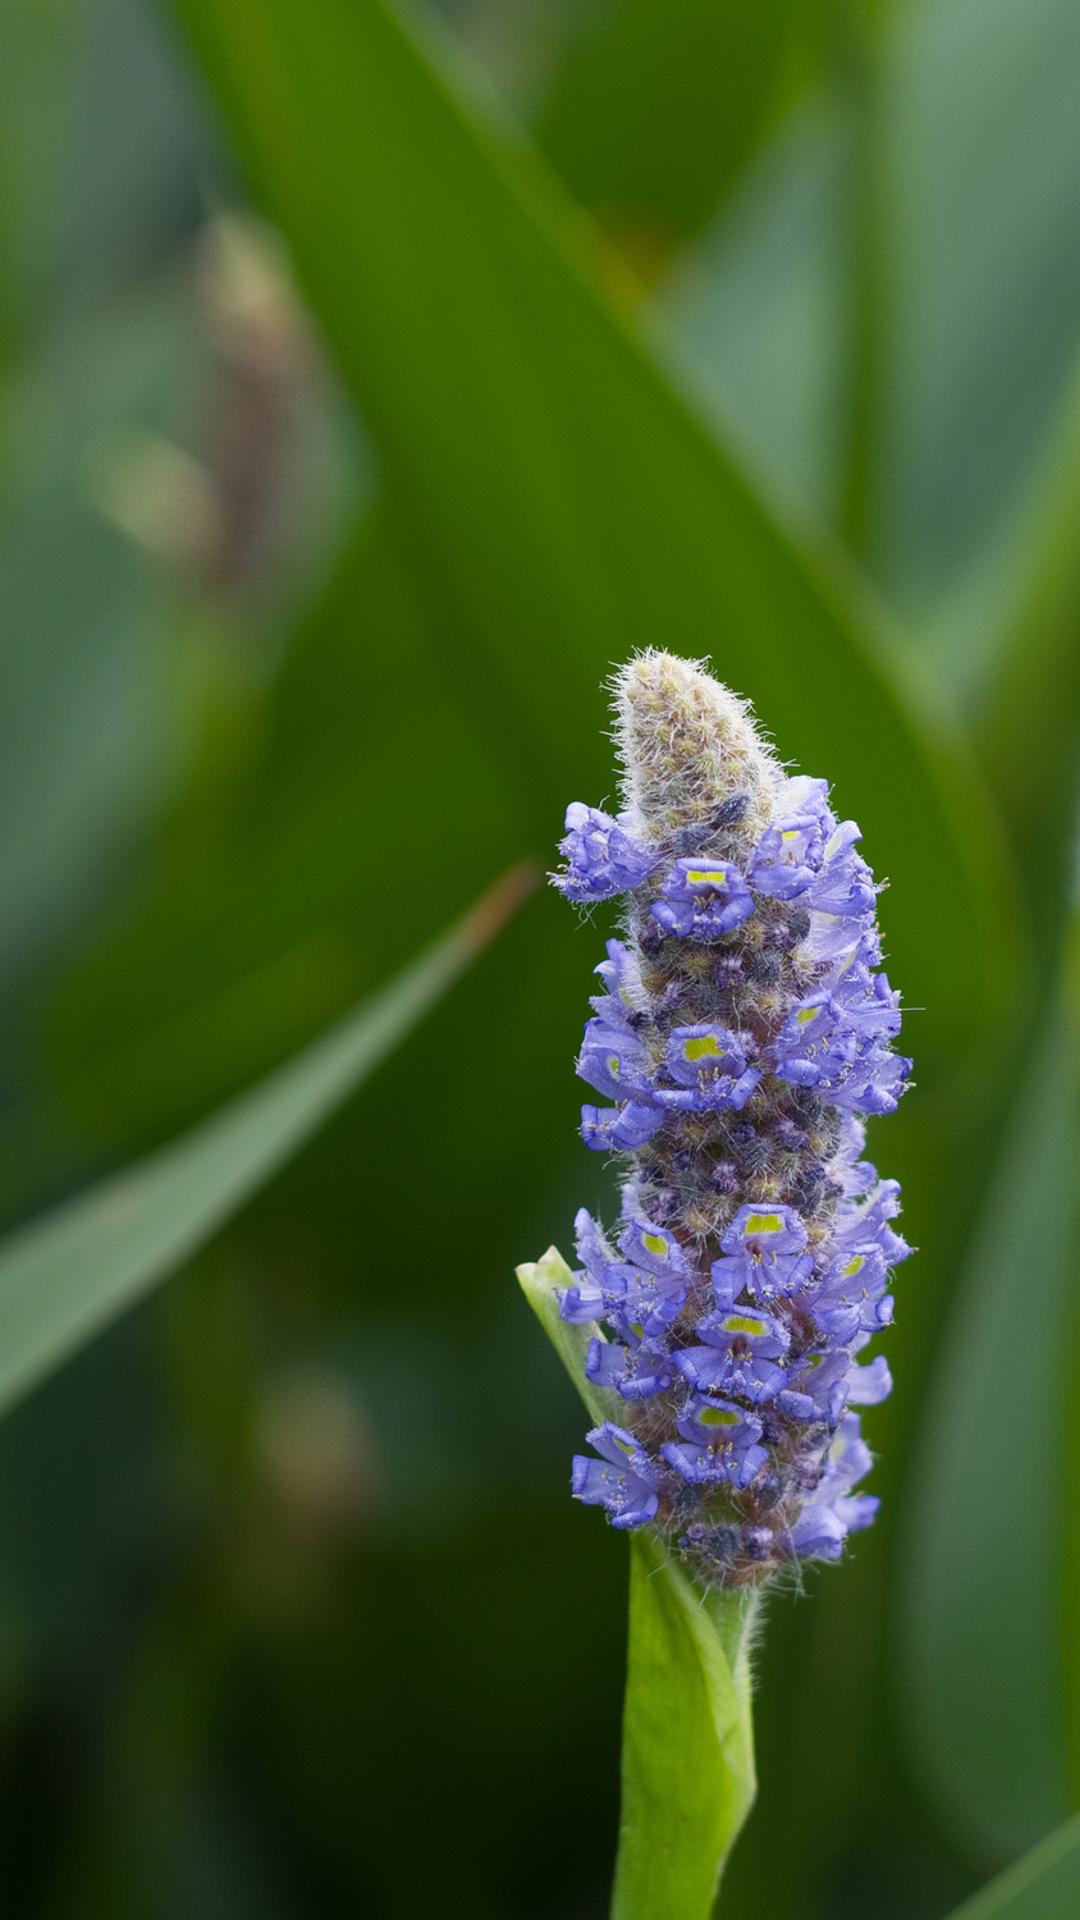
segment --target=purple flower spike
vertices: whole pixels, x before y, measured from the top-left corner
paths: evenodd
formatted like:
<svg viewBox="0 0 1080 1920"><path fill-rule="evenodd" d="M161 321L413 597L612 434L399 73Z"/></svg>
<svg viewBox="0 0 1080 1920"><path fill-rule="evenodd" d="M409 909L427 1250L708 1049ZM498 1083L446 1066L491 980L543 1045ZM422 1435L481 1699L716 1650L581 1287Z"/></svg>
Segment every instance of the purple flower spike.
<svg viewBox="0 0 1080 1920"><path fill-rule="evenodd" d="M784 774L740 701L693 664L648 651L618 673L616 736L624 765L623 810L615 817L576 804L568 811L559 889L575 902L625 895L621 938L608 941L577 1068L609 1105L582 1109L582 1134L588 1146L618 1157L622 1178L620 1217L609 1235L583 1210L576 1220L579 1267L558 1297L563 1320L587 1333L584 1375L620 1414L589 1433L593 1454L574 1459L573 1494L624 1530L650 1525L703 1585L757 1584L796 1559L836 1560L877 1509L860 1485L872 1465L857 1410L878 1404L892 1388L886 1360L864 1354L893 1318L891 1272L910 1252L895 1226L900 1193L866 1158L866 1117L890 1113L905 1090L911 1063L892 1049L902 1023L899 997L882 972L876 886L853 821L836 822L825 781Z"/></svg>

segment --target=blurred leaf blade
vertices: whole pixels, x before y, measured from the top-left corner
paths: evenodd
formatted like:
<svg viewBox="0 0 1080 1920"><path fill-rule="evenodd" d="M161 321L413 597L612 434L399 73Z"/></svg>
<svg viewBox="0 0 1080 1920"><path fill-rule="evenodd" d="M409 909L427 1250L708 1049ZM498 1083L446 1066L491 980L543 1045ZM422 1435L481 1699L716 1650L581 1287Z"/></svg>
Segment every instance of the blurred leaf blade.
<svg viewBox="0 0 1080 1920"><path fill-rule="evenodd" d="M331 1031L206 1121L138 1165L106 1181L19 1232L0 1250L0 1412L17 1399L194 1251L273 1174L431 1008L491 938L533 880L515 870L421 958Z"/></svg>
<svg viewBox="0 0 1080 1920"><path fill-rule="evenodd" d="M1080 1909L1080 1814L1069 1820L1030 1853L957 1909L950 1920L1063 1920Z"/></svg>
<svg viewBox="0 0 1080 1920"><path fill-rule="evenodd" d="M547 178L470 112L443 73L453 55L424 53L395 14L375 0L353 9L331 0L301 11L288 0L252 0L227 10L176 0L255 179L290 235L300 272L381 449L397 511L411 532L413 563L457 627L460 655L526 767L543 755L549 774L576 780L595 759L595 683L604 664L655 638L692 655L715 643L717 671L757 700L789 753L834 775L844 796L876 795L863 821L897 887L889 908L890 943L914 993L953 1044L998 1002L1016 960L1015 925L995 852L996 832L958 740L923 688L896 680L874 617L827 542L786 529L716 438L577 266L573 217ZM925 928L959 914L977 933L964 980Z"/></svg>
<svg viewBox="0 0 1080 1920"><path fill-rule="evenodd" d="M1068 1813L1071 1804L1068 1711L1061 1678L1068 1610L1060 1604L1067 1560L1061 1532L1074 1497L1064 1436L1075 1368L1075 1170L1080 1160L1080 1038L1075 980L1070 974L1044 1025L999 1163L990 1178L966 1273L944 1333L907 1494L908 1582L904 1708L924 1777L956 1829L992 1859L1017 1854ZM970 1607L977 1594L979 1631L970 1631Z"/></svg>
<svg viewBox="0 0 1080 1920"><path fill-rule="evenodd" d="M650 0L616 0L597 17L587 17L565 52L536 120L536 139L574 195L601 219L648 277L663 265L671 249L704 224L758 142L780 79L786 39L798 11L789 0L765 0L751 10L728 0L671 0L662 8Z"/></svg>
<svg viewBox="0 0 1080 1920"><path fill-rule="evenodd" d="M1042 953L1053 959L1069 904L1074 854L1080 734L1080 560L1076 536L1080 518L1080 369L1078 365L1053 435L1053 443L1020 530L1013 538L1010 575L998 585L996 630L985 650L990 660L976 689L974 735L1003 807L1019 855Z"/></svg>
<svg viewBox="0 0 1080 1920"><path fill-rule="evenodd" d="M869 63L870 90L826 88L786 135L763 150L740 191L679 277L678 312L722 397L750 436L820 510L836 515L842 492L838 443L852 417L872 430L859 462L866 485L858 527L872 575L943 673L961 687L984 654L980 639L950 632L943 615L961 583L1000 552L1070 378L1080 312L1080 249L1068 218L1080 151L1075 101L1080 61L1080 21L1068 0L1040 0L1019 11L1006 0L937 0L886 12L879 36L866 32L867 9L848 9L839 42L855 27ZM868 148L857 193L867 192L876 219L861 234L870 251L852 257L852 160L857 146ZM859 347L860 298L870 330ZM873 387L860 398L860 379L869 369Z"/></svg>

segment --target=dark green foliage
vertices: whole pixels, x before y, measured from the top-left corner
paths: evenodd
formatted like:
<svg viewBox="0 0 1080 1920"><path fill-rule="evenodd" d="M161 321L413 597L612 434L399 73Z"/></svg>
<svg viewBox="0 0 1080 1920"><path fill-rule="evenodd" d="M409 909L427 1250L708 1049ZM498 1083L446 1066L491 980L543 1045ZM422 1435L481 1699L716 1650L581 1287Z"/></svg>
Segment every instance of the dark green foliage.
<svg viewBox="0 0 1080 1920"><path fill-rule="evenodd" d="M730 1911L777 1920L935 1920L1074 1804L1079 1748L1072 1217L1077 1121L1072 1056L1035 1030L1076 1019L1067 937L1077 763L1076 241L1078 31L1066 0L934 0L918 8L591 0L589 7L453 5L448 23L376 0L11 1L0 68L7 186L0 200L3 660L1 1197L11 1225L197 1123L388 980L515 860L550 862L565 799L602 797L605 672L640 642L712 658L809 772L828 771L892 885L881 903L891 970L906 989L918 1086L888 1134L919 1258L901 1271L893 1401L874 1427L886 1513L853 1562L770 1602L758 1687L760 1800L730 1865ZM599 1199L603 1173L576 1143L572 1061L595 943L541 895L363 1093L171 1285L61 1371L0 1428L0 1805L10 1909L29 1920L426 1914L579 1920L604 1912L615 1836L623 1554L564 1494L580 1412L515 1297L511 1271ZM1015 1384L1012 1325L1040 1357L1003 1497L1000 1417ZM501 85L529 107L539 151L501 109ZM250 204L284 236L303 304ZM961 1326L980 1369L959 1379Z"/></svg>

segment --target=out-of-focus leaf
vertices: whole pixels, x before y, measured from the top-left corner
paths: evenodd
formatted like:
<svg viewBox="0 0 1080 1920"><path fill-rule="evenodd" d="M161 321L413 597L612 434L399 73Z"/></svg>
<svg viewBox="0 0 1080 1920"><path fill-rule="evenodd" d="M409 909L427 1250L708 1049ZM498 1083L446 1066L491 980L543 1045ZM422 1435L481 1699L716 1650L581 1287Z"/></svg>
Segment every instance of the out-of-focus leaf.
<svg viewBox="0 0 1080 1920"><path fill-rule="evenodd" d="M50 1012L50 1063L66 1108L89 1138L115 1149L131 1139L157 1141L317 1032L430 938L462 896L527 849L551 842L558 817L552 805L541 827L505 789L498 742L490 752L467 688L440 655L441 632L425 619L378 509L297 632L278 677L217 714L209 748L155 848L155 884L80 963ZM424 849L422 884L402 886L402 849ZM540 929L561 925L554 902ZM5 1162L20 1152L15 1139L6 1145ZM444 1054L451 1083L457 1063Z"/></svg>
<svg viewBox="0 0 1080 1920"><path fill-rule="evenodd" d="M1074 109L1080 65L1080 17L1068 0L1037 0L1019 10L1007 0L940 0L939 4L897 8L876 49L872 128L881 284L868 558L873 576L941 659L945 634L933 616L969 570L981 564L1018 507L1071 372L1080 319L1080 242L1069 212L1080 167L1080 121ZM677 319L687 328L723 399L757 445L827 513L837 513L842 476L835 445L852 403L850 169L858 102L824 96L761 159L673 290ZM960 682L969 679L970 655L945 645L943 657Z"/></svg>
<svg viewBox="0 0 1080 1920"><path fill-rule="evenodd" d="M136 0L66 0L65 5L38 5L35 0L6 0L3 10L3 60L0 64L0 152L5 187L0 197L0 337L24 354L37 342L43 310L85 313L121 285L130 288L140 270L160 265L162 246L184 230L196 213L195 179L200 161L200 131L152 13Z"/></svg>
<svg viewBox="0 0 1080 1920"><path fill-rule="evenodd" d="M177 0L229 111L233 135L294 246L298 266L379 445L413 564L453 629L460 667L500 726L509 761L575 788L595 753L595 684L601 664L655 638L691 654L712 648L719 673L757 700L790 754L835 776L842 798L870 795L864 822L896 887L889 917L890 944L914 994L955 1048L997 1001L1010 963L1009 908L993 855L994 829L966 767L963 748L913 685L897 686L871 614L831 552L785 530L633 334L620 327L559 236L568 214L546 180L469 113L384 5L251 0L226 9ZM925 927L960 918L973 936L964 978Z"/></svg>
<svg viewBox="0 0 1080 1920"><path fill-rule="evenodd" d="M849 144L839 118L819 102L800 113L767 148L715 227L681 259L665 289L665 306L731 421L792 494L826 511L839 493L843 439L841 423L847 373L844 331L845 242L843 199Z"/></svg>
<svg viewBox="0 0 1080 1920"><path fill-rule="evenodd" d="M129 294L122 307L82 312L76 327L43 322L33 353L11 372L5 389L3 457L10 473L0 543L5 623L4 696L0 713L0 895L6 903L0 946L0 991L8 992L71 929L121 847L130 843L174 772L188 714L178 691L171 653L180 620L165 584L144 555L102 521L86 494L92 456L105 438L140 424L157 427L177 418L196 361L177 278L166 276Z"/></svg>
<svg viewBox="0 0 1080 1920"><path fill-rule="evenodd" d="M754 147L783 72L781 57L796 8L790 0L765 0L751 8L729 0L612 0L603 10L586 16L558 66L554 81L535 123L536 138L576 197L600 218L649 279L663 265L672 248L704 223Z"/></svg>
<svg viewBox="0 0 1080 1920"><path fill-rule="evenodd" d="M890 59L895 82L883 97L891 185L890 341L893 369L878 507L880 576L905 608L925 607L999 532L1017 506L1071 373L1080 322L1080 238L1072 213L1080 170L1080 120L1074 108L1080 79L1080 15L1068 0L1035 0L1018 10L1009 0L947 0L900 17Z"/></svg>
<svg viewBox="0 0 1080 1920"><path fill-rule="evenodd" d="M950 1920L1068 1920L1080 1910L1080 1816L1074 1816L1052 1835L954 1912Z"/></svg>
<svg viewBox="0 0 1080 1920"><path fill-rule="evenodd" d="M650 1920L661 1913L685 1920L709 1920L721 1869L751 1807L755 1791L749 1655L759 1597L752 1589L702 1594L646 1530L631 1540L629 1637L623 1728L622 1803L612 1920ZM594 1387L584 1376L584 1356L594 1328L568 1326L559 1315L558 1293L573 1277L556 1249L550 1248L540 1262L518 1268L519 1283L594 1421L623 1421L617 1394Z"/></svg>
<svg viewBox="0 0 1080 1920"><path fill-rule="evenodd" d="M1067 1557L1065 1535L1075 1497L1069 1457L1069 1402L1075 1378L1076 1176L1080 1145L1080 1049L1075 978L1070 974L1041 1038L1002 1158L988 1182L986 1210L974 1239L963 1284L944 1327L916 1458L908 1472L906 1650L902 1699L920 1770L953 1826L993 1861L1031 1845L1070 1810L1067 1701L1061 1678L1067 1615L1061 1599Z"/></svg>
<svg viewBox="0 0 1080 1920"><path fill-rule="evenodd" d="M1080 383L1076 376L1024 524L1009 546L1010 569L983 644L989 660L975 688L975 736L1016 845L1042 953L1052 958L1068 908L1075 855L1076 806L1080 784Z"/></svg>
<svg viewBox="0 0 1080 1920"><path fill-rule="evenodd" d="M517 872L510 875L427 954L331 1032L228 1107L141 1164L110 1179L20 1232L0 1252L0 1409L10 1404L192 1253L267 1180L429 1010L497 930L528 882Z"/></svg>

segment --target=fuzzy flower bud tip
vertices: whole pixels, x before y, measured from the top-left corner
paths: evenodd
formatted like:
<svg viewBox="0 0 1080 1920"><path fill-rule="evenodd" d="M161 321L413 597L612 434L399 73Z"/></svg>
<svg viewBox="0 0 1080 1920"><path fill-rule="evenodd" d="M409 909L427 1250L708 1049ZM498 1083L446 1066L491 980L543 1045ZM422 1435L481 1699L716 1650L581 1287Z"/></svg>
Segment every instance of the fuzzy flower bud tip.
<svg viewBox="0 0 1080 1920"><path fill-rule="evenodd" d="M624 666L613 683L623 805L617 817L577 803L569 807L556 886L574 903L623 898L623 938L608 941L577 1072L607 1104L582 1109L586 1145L620 1157L621 1217L609 1234L583 1210L576 1221L579 1268L559 1299L562 1318L593 1330L584 1365L590 1382L617 1394L626 1412L587 1435L593 1452L574 1459L571 1491L622 1529L653 1525L708 1585L755 1583L792 1560L840 1557L847 1534L870 1524L877 1500L853 1490L872 1464L853 1408L883 1399L891 1387L885 1359L859 1356L893 1316L888 1272L910 1251L893 1228L899 1190L865 1159L865 1117L895 1109L911 1064L890 1048L900 1028L899 999L881 970L874 879L858 850L859 828L834 816L824 780L786 776L743 703L696 664L651 649Z"/></svg>

